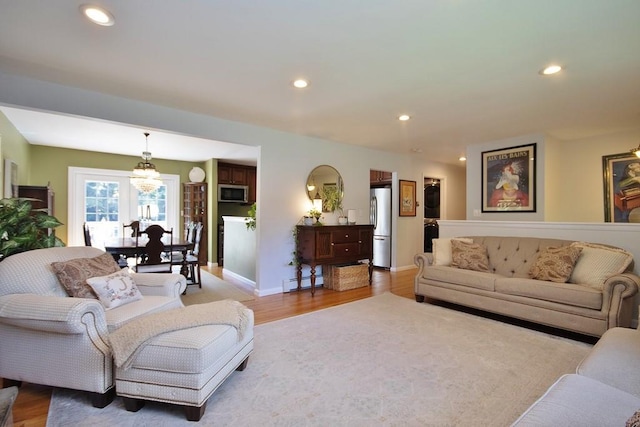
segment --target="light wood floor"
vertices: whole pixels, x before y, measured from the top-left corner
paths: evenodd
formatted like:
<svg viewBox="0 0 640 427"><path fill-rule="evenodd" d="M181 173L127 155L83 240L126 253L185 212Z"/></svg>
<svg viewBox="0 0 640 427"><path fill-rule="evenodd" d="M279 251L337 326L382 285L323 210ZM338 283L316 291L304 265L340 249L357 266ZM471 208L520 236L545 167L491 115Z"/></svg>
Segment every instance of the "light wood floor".
<svg viewBox="0 0 640 427"><path fill-rule="evenodd" d="M374 269L372 286L339 292L321 288L316 290L314 298L309 291L296 292L257 298L243 303L254 311L256 325L345 303L369 297L389 291L397 295L409 298L414 298L413 287L413 279L417 270L413 269L400 272L392 272ZM44 386L23 383L14 406L13 414L14 418L14 427L45 427L52 388ZM207 268L206 270L250 293L251 290L231 278L223 276L221 269L217 268Z"/></svg>

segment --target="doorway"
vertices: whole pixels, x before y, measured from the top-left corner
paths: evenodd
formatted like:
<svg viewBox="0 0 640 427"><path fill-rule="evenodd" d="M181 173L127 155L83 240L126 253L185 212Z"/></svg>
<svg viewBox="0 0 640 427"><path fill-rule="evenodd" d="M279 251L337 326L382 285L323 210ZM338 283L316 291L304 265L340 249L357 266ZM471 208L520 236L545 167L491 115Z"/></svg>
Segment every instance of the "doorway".
<svg viewBox="0 0 640 427"><path fill-rule="evenodd" d="M432 252L433 246L433 239L438 238L439 230L437 220L439 220L441 216L441 180L437 178L424 177L424 203L424 252Z"/></svg>

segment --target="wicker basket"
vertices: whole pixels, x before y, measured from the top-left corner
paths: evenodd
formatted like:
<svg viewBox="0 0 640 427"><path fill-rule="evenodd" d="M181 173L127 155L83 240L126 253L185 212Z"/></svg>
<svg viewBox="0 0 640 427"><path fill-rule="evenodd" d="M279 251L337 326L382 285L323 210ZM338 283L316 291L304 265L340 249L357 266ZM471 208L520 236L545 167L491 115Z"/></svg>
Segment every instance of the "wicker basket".
<svg viewBox="0 0 640 427"><path fill-rule="evenodd" d="M323 270L323 284L324 288L340 291L353 289L368 286L369 282L368 270L368 266L364 264L352 264L350 265L337 265L327 266Z"/></svg>

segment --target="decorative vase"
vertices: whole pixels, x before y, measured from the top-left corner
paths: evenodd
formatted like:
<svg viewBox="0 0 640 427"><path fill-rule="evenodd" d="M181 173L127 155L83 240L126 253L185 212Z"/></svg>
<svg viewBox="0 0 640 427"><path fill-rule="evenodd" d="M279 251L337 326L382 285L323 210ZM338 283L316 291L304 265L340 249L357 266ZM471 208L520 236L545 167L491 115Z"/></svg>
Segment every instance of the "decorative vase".
<svg viewBox="0 0 640 427"><path fill-rule="evenodd" d="M303 224L306 226L314 225L313 224L313 217L308 216L304 216L303 220Z"/></svg>
<svg viewBox="0 0 640 427"><path fill-rule="evenodd" d="M338 219L338 224L342 225L346 225L348 221L348 218L345 216L339 216Z"/></svg>

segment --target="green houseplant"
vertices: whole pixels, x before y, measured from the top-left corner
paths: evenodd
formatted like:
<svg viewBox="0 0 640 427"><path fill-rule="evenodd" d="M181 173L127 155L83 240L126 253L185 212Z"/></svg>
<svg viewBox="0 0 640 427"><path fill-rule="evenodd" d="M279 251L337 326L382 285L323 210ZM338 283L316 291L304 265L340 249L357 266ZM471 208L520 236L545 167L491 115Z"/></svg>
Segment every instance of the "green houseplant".
<svg viewBox="0 0 640 427"><path fill-rule="evenodd" d="M256 228L256 214L257 204L254 202L251 207L247 212L247 217L244 219L248 222L246 222L246 226L247 230L255 230Z"/></svg>
<svg viewBox="0 0 640 427"><path fill-rule="evenodd" d="M49 230L62 225L61 221L41 210L33 210L30 202L34 199L20 198L6 198L0 200L0 261L14 254L35 249L59 246L64 246L63 242L53 234L49 234Z"/></svg>

